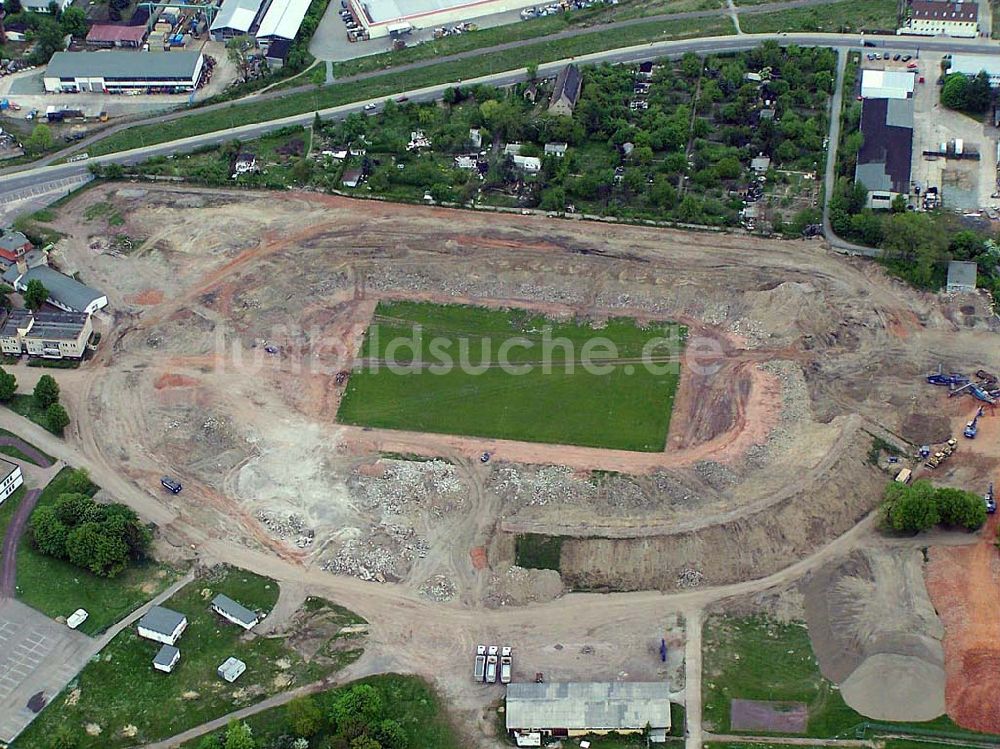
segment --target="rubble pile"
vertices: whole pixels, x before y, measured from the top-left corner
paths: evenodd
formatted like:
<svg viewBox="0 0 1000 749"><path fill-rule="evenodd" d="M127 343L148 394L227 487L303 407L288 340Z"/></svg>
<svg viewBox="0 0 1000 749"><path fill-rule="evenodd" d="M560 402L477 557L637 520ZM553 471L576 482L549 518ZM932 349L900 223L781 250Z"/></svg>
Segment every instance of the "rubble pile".
<svg viewBox="0 0 1000 749"><path fill-rule="evenodd" d="M426 557L430 547L426 539L417 535L412 527L388 524L374 526L367 538L350 538L343 543L335 556L322 562L320 568L333 573L353 576L368 581L384 582L400 580L406 573L413 559Z"/></svg>
<svg viewBox="0 0 1000 749"><path fill-rule="evenodd" d="M786 448L794 438L792 431L796 425L805 423L812 419L808 389L801 367L790 361L773 361L758 365L761 370L777 376L781 384L781 410L779 424L769 433L766 443L753 445L747 450L746 459L748 465L758 467L765 465L773 454Z"/></svg>
<svg viewBox="0 0 1000 749"><path fill-rule="evenodd" d="M286 516L261 510L256 512L256 517L272 536L283 539L294 537L296 547L301 548L306 548L312 545L315 537L315 531L305 526L303 519L295 513L290 513Z"/></svg>
<svg viewBox="0 0 1000 749"><path fill-rule="evenodd" d="M454 296L469 296L483 298L520 298L546 302L573 305L585 302L586 293L568 280L562 283L540 284L534 281L506 281L498 273L436 275L426 270L380 266L378 273L367 274L365 282L366 287L382 291L410 291L417 292L431 289Z"/></svg>
<svg viewBox="0 0 1000 749"><path fill-rule="evenodd" d="M436 505L428 508L438 518L445 512L454 509L464 498L466 488L457 475L453 464L440 460L417 461L397 460L387 460L383 462L385 470L381 476L365 475L356 470L350 479L351 487L358 497L360 506L369 510L377 510L384 514L397 515L403 513L407 505L417 505L432 504L432 500L444 499L444 507Z"/></svg>
<svg viewBox="0 0 1000 749"><path fill-rule="evenodd" d="M431 600L439 602L445 602L451 600L456 594L457 590L454 582L449 578L444 575L439 574L427 579L419 588L420 593Z"/></svg>
<svg viewBox="0 0 1000 749"><path fill-rule="evenodd" d="M598 490L594 483L575 477L571 469L557 466L547 466L534 469L528 467L503 464L496 467L489 477L489 486L498 495L521 506L527 505L538 506L559 502L575 502L592 500L597 496Z"/></svg>
<svg viewBox="0 0 1000 749"><path fill-rule="evenodd" d="M703 582L704 576L701 571L689 568L681 571L678 575L676 581L677 587L688 589L697 587Z"/></svg>

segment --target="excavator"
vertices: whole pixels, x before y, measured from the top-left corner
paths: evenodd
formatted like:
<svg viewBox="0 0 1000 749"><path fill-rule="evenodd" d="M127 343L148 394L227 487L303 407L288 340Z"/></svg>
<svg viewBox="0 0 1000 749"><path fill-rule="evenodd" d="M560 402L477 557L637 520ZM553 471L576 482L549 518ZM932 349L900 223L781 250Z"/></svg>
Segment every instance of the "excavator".
<svg viewBox="0 0 1000 749"><path fill-rule="evenodd" d="M979 407L972 420L966 424L963 434L967 439L975 439L978 431L978 419L983 415L984 411L983 407Z"/></svg>

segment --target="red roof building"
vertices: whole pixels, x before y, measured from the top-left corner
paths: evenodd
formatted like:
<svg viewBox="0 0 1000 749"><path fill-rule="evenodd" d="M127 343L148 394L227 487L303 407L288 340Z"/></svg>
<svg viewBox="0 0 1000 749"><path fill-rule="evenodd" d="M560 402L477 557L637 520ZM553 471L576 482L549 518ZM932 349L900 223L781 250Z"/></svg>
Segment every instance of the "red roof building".
<svg viewBox="0 0 1000 749"><path fill-rule="evenodd" d="M0 237L0 259L7 264L11 264L16 262L34 247L22 232L8 232Z"/></svg>
<svg viewBox="0 0 1000 749"><path fill-rule="evenodd" d="M86 39L87 43L94 46L111 47L109 46L140 48L145 40L147 31L144 25L132 26L104 25L95 25L91 27Z"/></svg>

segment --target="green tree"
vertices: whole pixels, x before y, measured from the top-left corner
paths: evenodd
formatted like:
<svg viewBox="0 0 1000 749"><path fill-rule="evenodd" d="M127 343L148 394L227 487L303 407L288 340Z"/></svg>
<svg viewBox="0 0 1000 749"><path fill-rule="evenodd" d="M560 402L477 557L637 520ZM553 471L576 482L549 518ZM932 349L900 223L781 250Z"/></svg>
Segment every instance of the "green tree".
<svg viewBox="0 0 1000 749"><path fill-rule="evenodd" d="M382 749L382 745L377 740L366 735L362 735L354 738L350 744L350 749Z"/></svg>
<svg viewBox="0 0 1000 749"><path fill-rule="evenodd" d="M930 528L937 524L940 518L934 488L929 481L921 480L907 486L893 481L885 490L883 509L883 517L885 525L898 532L916 533Z"/></svg>
<svg viewBox="0 0 1000 749"><path fill-rule="evenodd" d="M66 539L67 560L77 566L88 570L97 576L114 577L124 569L128 560L128 548L122 539L108 534L100 523L89 521L78 526L69 532Z"/></svg>
<svg viewBox="0 0 1000 749"><path fill-rule="evenodd" d="M53 144L53 137L49 126L44 124L37 124L33 129L31 134L23 142L25 150L32 154L39 154L51 148Z"/></svg>
<svg viewBox="0 0 1000 749"><path fill-rule="evenodd" d="M53 404L58 403L60 395L60 390L58 384L51 375L46 374L40 377L33 391L33 396L35 401L40 408L46 409Z"/></svg>
<svg viewBox="0 0 1000 749"><path fill-rule="evenodd" d="M323 718L321 710L312 696L307 695L290 701L286 707L286 717L289 725L296 735L309 738L316 734L323 727Z"/></svg>
<svg viewBox="0 0 1000 749"><path fill-rule="evenodd" d="M952 526L974 530L980 528L986 521L987 515L983 498L974 493L952 488L939 488L936 492L936 497L941 523Z"/></svg>
<svg viewBox="0 0 1000 749"><path fill-rule="evenodd" d="M227 57L237 68L244 79L248 79L249 73L250 60L256 48L255 40L250 35L241 35L232 38L226 42Z"/></svg>
<svg viewBox="0 0 1000 749"><path fill-rule="evenodd" d="M32 311L36 311L44 305L49 295L48 291L42 282L37 279L30 279L27 284L23 296L25 305Z"/></svg>
<svg viewBox="0 0 1000 749"><path fill-rule="evenodd" d="M892 213L905 213L907 206L907 198L902 194L897 194L893 199L891 203L891 209Z"/></svg>
<svg viewBox="0 0 1000 749"><path fill-rule="evenodd" d="M226 731L224 745L224 749L255 749L255 744L250 727L245 723L233 720L229 724Z"/></svg>
<svg viewBox="0 0 1000 749"><path fill-rule="evenodd" d="M369 725L381 716L383 707L380 693L372 686L368 684L360 684L351 687L337 694L330 709L330 716L336 729L340 731L353 724Z"/></svg>
<svg viewBox="0 0 1000 749"><path fill-rule="evenodd" d="M89 495L94 487L89 472L86 468L75 468L67 475L66 484L66 491L69 493L76 493Z"/></svg>
<svg viewBox="0 0 1000 749"><path fill-rule="evenodd" d="M46 555L61 559L67 558L66 546L69 530L57 517L53 508L43 506L34 510L30 517L28 525L32 542L39 551Z"/></svg>
<svg viewBox="0 0 1000 749"><path fill-rule="evenodd" d="M941 90L940 97L941 103L946 107L957 110L965 110L968 98L969 80L965 75L959 74L951 74L946 78Z"/></svg>
<svg viewBox="0 0 1000 749"><path fill-rule="evenodd" d="M70 422L70 418L65 408L59 403L53 403L46 409L45 416L45 424L47 429L54 434L58 435L62 435L66 427Z"/></svg>
<svg viewBox="0 0 1000 749"><path fill-rule="evenodd" d="M386 719L379 722L370 732L373 738L377 740L383 749L407 749L408 745L408 740L405 732L401 725L396 721L391 719Z"/></svg>
<svg viewBox="0 0 1000 749"><path fill-rule="evenodd" d="M15 376L7 372L2 368L0 368L0 402L5 402L10 400L16 391L17 387L17 381Z"/></svg>
<svg viewBox="0 0 1000 749"><path fill-rule="evenodd" d="M60 24L63 35L71 35L76 38L82 38L86 36L88 32L88 28L86 20L86 15L83 9L74 6L70 6L64 11L60 19Z"/></svg>
<svg viewBox="0 0 1000 749"><path fill-rule="evenodd" d="M21 13L23 9L20 0L4 0L4 7L9 15L13 15Z"/></svg>
<svg viewBox="0 0 1000 749"><path fill-rule="evenodd" d="M100 517L103 511L92 498L85 494L79 493L65 493L58 496L53 506L53 510L58 520L66 526L71 528L93 519Z"/></svg>

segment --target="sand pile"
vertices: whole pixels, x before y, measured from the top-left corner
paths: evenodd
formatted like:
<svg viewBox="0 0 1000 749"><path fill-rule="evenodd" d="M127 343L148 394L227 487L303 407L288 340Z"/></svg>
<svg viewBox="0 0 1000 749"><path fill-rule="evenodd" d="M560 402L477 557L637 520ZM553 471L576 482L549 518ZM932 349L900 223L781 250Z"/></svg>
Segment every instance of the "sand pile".
<svg viewBox="0 0 1000 749"><path fill-rule="evenodd" d="M944 630L929 599L923 580L921 553L914 549L875 549L856 552L838 564L827 567L803 582L806 612L811 638L823 675L839 684L846 703L865 716L880 720L921 721L933 719L944 713L944 656L941 641Z"/></svg>

